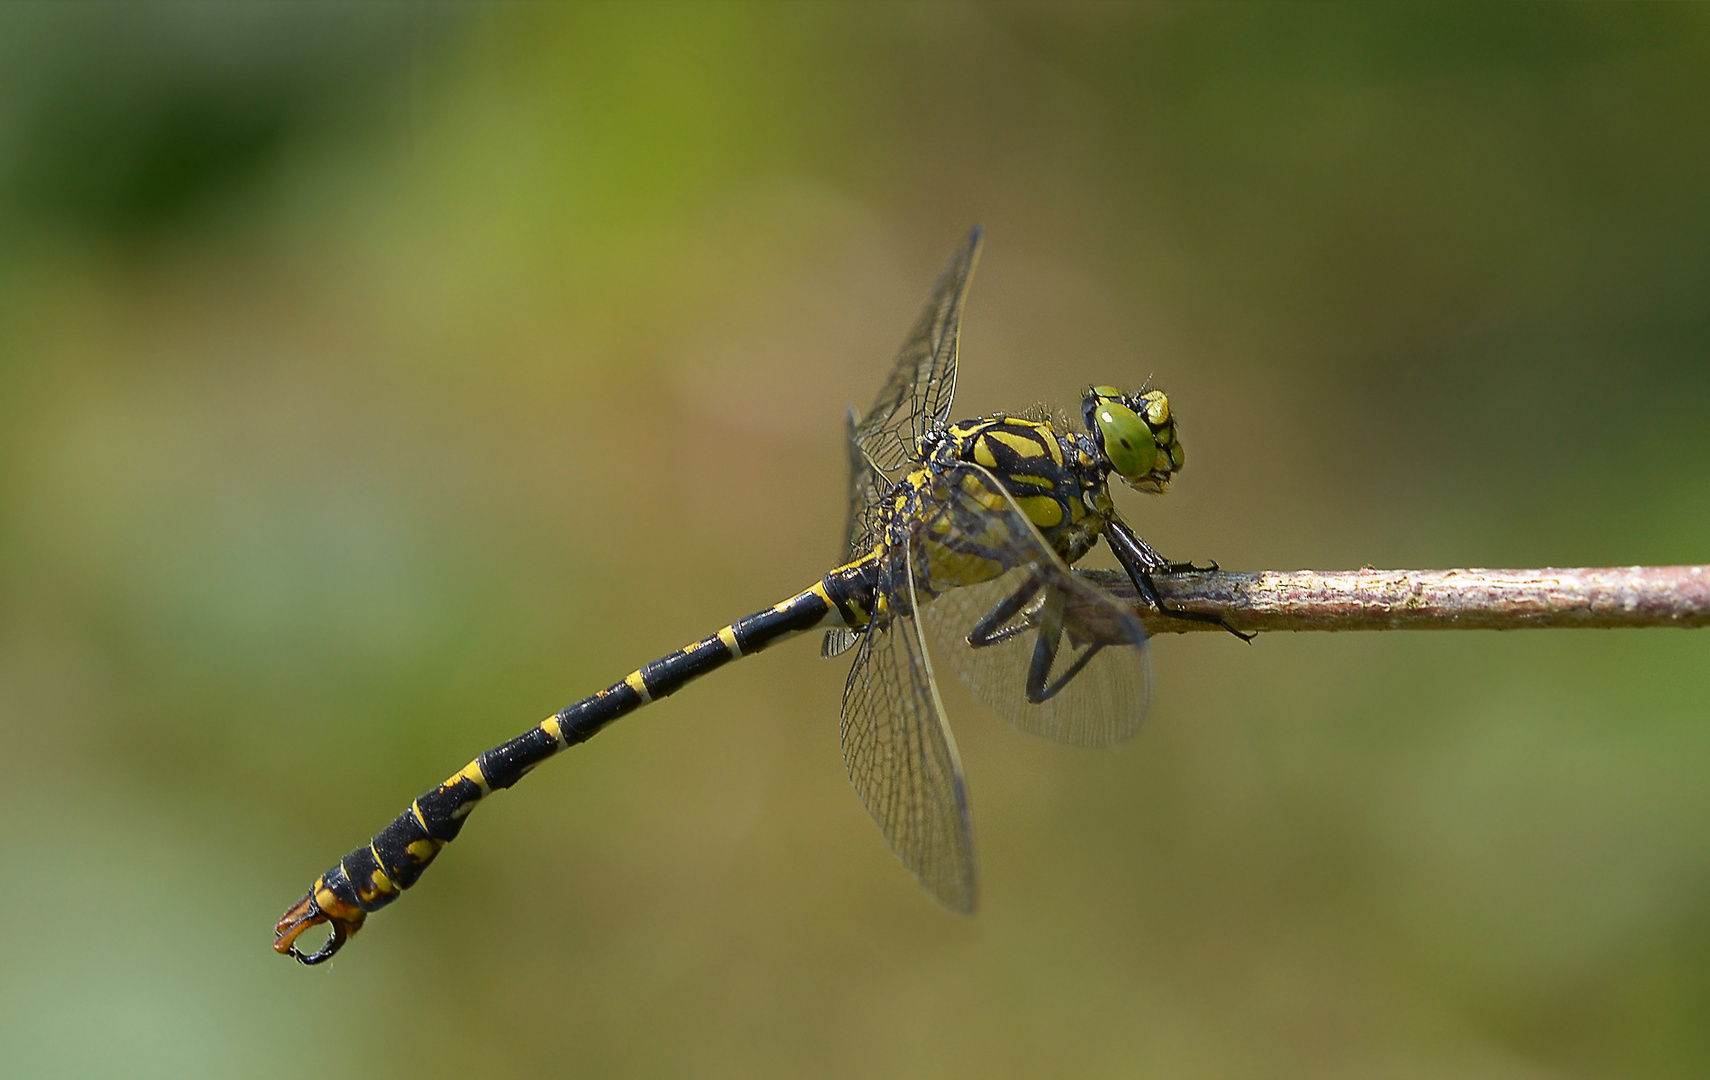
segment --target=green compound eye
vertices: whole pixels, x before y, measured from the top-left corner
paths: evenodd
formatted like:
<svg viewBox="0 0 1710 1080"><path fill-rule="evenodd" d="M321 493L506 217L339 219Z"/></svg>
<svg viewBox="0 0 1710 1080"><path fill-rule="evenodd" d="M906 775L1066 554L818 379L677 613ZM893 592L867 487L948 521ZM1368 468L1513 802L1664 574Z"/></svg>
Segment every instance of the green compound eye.
<svg viewBox="0 0 1710 1080"><path fill-rule="evenodd" d="M1139 415L1122 403L1109 399L1098 402L1093 418L1102 436L1105 454L1117 472L1123 477L1138 480L1151 473L1157 461L1159 448L1151 431Z"/></svg>

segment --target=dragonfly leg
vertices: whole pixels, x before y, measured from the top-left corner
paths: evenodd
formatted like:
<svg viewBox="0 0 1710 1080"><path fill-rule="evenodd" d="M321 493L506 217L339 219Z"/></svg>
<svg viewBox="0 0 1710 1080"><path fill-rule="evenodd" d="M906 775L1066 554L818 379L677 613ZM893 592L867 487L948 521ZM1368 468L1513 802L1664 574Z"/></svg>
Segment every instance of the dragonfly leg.
<svg viewBox="0 0 1710 1080"><path fill-rule="evenodd" d="M1186 610L1167 604L1160 595L1151 577L1155 573L1173 573L1202 569L1191 563L1172 563L1134 534L1124 522L1112 518L1105 531L1106 539L1133 581L1142 598L1158 611L1172 617L1216 625L1244 641L1250 641L1257 635L1237 630L1219 614Z"/></svg>
<svg viewBox="0 0 1710 1080"><path fill-rule="evenodd" d="M1165 572L1170 573L1180 573L1191 572L1206 573L1219 571L1220 567L1216 560L1212 560L1202 566L1191 561L1170 564Z"/></svg>
<svg viewBox="0 0 1710 1080"><path fill-rule="evenodd" d="M1027 678L1026 695L1030 703L1038 704L1046 700L1066 683L1066 678L1058 680L1055 685L1047 685L1047 678L1059 652L1063 630L1063 599L1055 590L1048 593L1042 606L1036 640Z"/></svg>
<svg viewBox="0 0 1710 1080"><path fill-rule="evenodd" d="M1203 567L1191 561L1185 562L1172 562L1160 554L1143 538L1135 534L1123 522L1121 526L1126 534L1126 539L1132 542L1149 572L1177 573L1188 572L1216 572L1220 566L1214 559Z"/></svg>
<svg viewBox="0 0 1710 1080"><path fill-rule="evenodd" d="M1060 653L1064 629L1065 599L1061 592L1047 587L1048 592L1042 603L1035 646L1027 677L1026 696L1030 703L1039 704L1053 697L1071 681L1103 647L1103 642L1090 643L1081 655L1056 680L1046 681Z"/></svg>
<svg viewBox="0 0 1710 1080"><path fill-rule="evenodd" d="M1063 674L1048 685L1043 684L1044 677L1057 651L1055 645L1049 649L1050 656L1046 657L1046 640L1042 630L1036 649L1028 680L1027 697L1031 703L1038 704L1053 697L1069 683L1104 646L1100 643L1090 645Z"/></svg>
<svg viewBox="0 0 1710 1080"><path fill-rule="evenodd" d="M1012 626L1003 625L1023 610L1038 591L1041 583L1037 577L1030 575L1015 592L1001 601L977 623L967 636L967 642L971 647L980 648L1003 642L1029 629L1031 625L1025 621Z"/></svg>

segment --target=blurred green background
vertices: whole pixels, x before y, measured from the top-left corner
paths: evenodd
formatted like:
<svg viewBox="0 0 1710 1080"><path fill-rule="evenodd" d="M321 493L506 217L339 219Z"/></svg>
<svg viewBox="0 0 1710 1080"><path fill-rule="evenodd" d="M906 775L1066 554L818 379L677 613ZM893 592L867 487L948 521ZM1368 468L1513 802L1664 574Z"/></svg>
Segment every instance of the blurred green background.
<svg viewBox="0 0 1710 1080"><path fill-rule="evenodd" d="M958 414L1076 400L1087 382L1163 385L1182 419L1190 466L1166 500L1117 497L1162 551L1247 569L1710 562L1710 15L1699 5L41 5L7 4L0 18L0 869L12 900L0 929L0 1050L9 1076L1589 1077L1710 1075L1710 636L1669 631L1317 635L1159 640L1151 725L1120 752L1071 751L1016 734L950 687L982 847L983 909L971 920L940 912L897 864L845 781L836 735L844 668L799 642L728 670L626 721L486 806L435 869L329 967L308 972L271 952L272 921L325 867L470 756L651 658L801 588L833 563L842 534L842 409L869 402L943 259L975 220L990 230L966 316Z"/></svg>

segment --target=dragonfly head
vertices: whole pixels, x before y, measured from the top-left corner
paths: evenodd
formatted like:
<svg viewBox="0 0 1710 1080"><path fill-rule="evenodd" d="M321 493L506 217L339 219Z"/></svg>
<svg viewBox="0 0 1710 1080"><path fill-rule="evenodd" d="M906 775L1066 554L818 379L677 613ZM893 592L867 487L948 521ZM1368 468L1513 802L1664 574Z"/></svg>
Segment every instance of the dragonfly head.
<svg viewBox="0 0 1710 1080"><path fill-rule="evenodd" d="M1173 473L1182 467L1185 459L1176 431L1175 421L1164 392L1153 390L1131 395L1109 386L1095 386L1088 390L1083 400L1083 421L1109 467L1132 488L1154 494L1162 493Z"/></svg>

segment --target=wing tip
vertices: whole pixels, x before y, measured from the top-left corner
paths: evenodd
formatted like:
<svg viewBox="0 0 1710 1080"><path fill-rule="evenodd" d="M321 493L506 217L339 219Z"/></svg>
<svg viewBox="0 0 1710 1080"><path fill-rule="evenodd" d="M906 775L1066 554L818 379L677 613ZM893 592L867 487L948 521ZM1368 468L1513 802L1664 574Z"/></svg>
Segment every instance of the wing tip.
<svg viewBox="0 0 1710 1080"><path fill-rule="evenodd" d="M978 907L978 893L977 884L972 865L966 867L968 877L945 880L930 877L920 869L908 867L919 882L938 905L951 913L966 916L972 915Z"/></svg>

